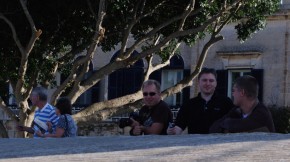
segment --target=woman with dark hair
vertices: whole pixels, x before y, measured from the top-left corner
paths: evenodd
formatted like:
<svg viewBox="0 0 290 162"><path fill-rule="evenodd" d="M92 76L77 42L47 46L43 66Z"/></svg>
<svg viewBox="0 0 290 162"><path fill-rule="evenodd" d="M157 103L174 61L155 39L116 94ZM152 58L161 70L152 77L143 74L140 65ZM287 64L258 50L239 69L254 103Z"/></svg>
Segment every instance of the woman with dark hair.
<svg viewBox="0 0 290 162"><path fill-rule="evenodd" d="M75 137L77 134L77 127L71 115L72 115L72 107L71 102L68 98L64 97L59 99L58 100L55 106L56 106L56 113L59 117L59 119L58 124L57 124L55 133L51 134L42 134L40 131L36 133L41 137L58 137L56 138L63 137ZM48 122L47 124L50 129L51 123Z"/></svg>

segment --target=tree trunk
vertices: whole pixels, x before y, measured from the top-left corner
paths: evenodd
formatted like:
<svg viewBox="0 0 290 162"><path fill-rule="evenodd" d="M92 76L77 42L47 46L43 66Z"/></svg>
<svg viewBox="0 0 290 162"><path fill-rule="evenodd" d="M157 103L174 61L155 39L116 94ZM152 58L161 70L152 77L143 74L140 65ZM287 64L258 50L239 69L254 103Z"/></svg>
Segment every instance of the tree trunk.
<svg viewBox="0 0 290 162"><path fill-rule="evenodd" d="M20 106L19 118L20 117L19 125L21 125L29 127L31 126L34 116L35 107L32 107L32 109L29 109L29 107L27 101L24 101L19 104ZM26 132L18 132L17 135L17 137L21 137L21 138L25 137L23 138L29 137L29 134Z"/></svg>
<svg viewBox="0 0 290 162"><path fill-rule="evenodd" d="M9 138L7 131L3 123L3 121L0 121L0 127L1 137L4 138Z"/></svg>

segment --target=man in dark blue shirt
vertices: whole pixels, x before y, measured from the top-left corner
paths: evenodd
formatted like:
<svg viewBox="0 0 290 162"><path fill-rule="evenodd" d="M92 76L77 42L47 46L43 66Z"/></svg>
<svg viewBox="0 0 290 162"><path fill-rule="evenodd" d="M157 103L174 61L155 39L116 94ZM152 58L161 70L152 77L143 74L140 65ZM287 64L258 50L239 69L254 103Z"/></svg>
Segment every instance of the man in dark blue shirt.
<svg viewBox="0 0 290 162"><path fill-rule="evenodd" d="M216 82L217 75L214 69L203 68L201 72L199 73L198 78L198 83L200 90L200 92L197 97L190 99L187 103L183 104L178 113L175 122L175 127L167 129L167 133L172 135L177 134L181 134L186 127L188 128L188 134L205 134L209 133L209 129L212 124L217 120L224 116L228 111L234 107L233 103L232 103L231 99L225 96L221 96L214 92L217 85L217 80Z"/></svg>

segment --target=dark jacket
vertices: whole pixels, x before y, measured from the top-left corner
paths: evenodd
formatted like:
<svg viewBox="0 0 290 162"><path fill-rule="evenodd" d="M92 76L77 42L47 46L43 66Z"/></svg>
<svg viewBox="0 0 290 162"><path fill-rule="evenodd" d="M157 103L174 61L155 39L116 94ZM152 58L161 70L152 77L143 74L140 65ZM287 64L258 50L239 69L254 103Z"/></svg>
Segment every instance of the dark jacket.
<svg viewBox="0 0 290 162"><path fill-rule="evenodd" d="M253 110L250 115L244 118L242 112L240 108L236 108L232 109L229 113L219 120L217 121L211 126L210 131L212 133L219 133L228 132L232 133L241 132L275 132L275 129L273 121L272 116L268 108L263 105L262 103L258 103L256 107Z"/></svg>
<svg viewBox="0 0 290 162"><path fill-rule="evenodd" d="M206 101L202 98L200 92L197 97L190 99L187 103L183 104L178 113L175 122L175 124L184 130L187 126L188 128L188 133L191 134L205 134L209 133L209 129L212 124L217 120L221 118L231 110L234 106L230 98L223 96L214 93L211 99L206 103Z"/></svg>

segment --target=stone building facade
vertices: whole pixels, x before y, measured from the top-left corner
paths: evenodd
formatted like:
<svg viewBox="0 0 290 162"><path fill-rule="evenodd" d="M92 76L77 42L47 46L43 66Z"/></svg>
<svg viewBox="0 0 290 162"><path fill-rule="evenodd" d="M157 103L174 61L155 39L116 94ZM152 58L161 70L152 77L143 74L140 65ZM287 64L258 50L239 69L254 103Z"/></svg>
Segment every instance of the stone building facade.
<svg viewBox="0 0 290 162"><path fill-rule="evenodd" d="M251 38L241 44L236 38L237 38L234 28L234 24L228 25L223 29L222 34L225 38L224 40L217 43L210 49L205 64L206 65L226 72L224 82L227 82L225 91L230 97L231 88L231 84L236 75L240 75L252 73L257 76L260 83L260 99L267 105L290 106L290 76L289 72L290 68L290 39L289 35L290 31L289 11L290 7L290 0L284 0L281 10L268 18L266 28L263 30L253 34ZM193 57L190 59L194 62L196 56L200 52L201 46L205 43L201 40L193 49Z"/></svg>
<svg viewBox="0 0 290 162"><path fill-rule="evenodd" d="M259 99L267 105L286 106L290 106L290 76L289 72L290 66L290 39L289 35L290 29L290 23L289 19L290 9L290 0L284 0L279 11L275 14L268 17L267 24L265 29L254 34L248 40L243 43L239 42L234 28L235 24L230 24L225 27L221 33L225 38L211 47L208 53L204 66L214 68L218 71L218 86L217 91L231 97L232 84L237 77L241 75L253 75L258 79L260 86ZM180 49L180 56L173 61L172 68L163 69L156 75L152 78L159 80L164 89L169 85L175 83L183 77L190 71L194 70L200 53L207 39L197 41L196 45L192 47L182 45ZM110 79L111 75L102 80L99 84L98 92L90 92L98 95L97 101L101 101L110 98L112 84L111 80L122 80L118 78ZM185 100L196 95L199 91L196 84L196 80L194 80L193 85L190 90L186 90L179 96L174 96L167 100L172 106L181 104ZM119 52L116 50L108 53L102 58L96 56L91 70L97 70L113 58ZM113 86L121 87L122 83L117 84ZM175 98L184 98L179 101ZM141 82L136 85L136 87L140 86ZM145 66L142 63L137 66ZM122 75L126 76L123 70ZM98 53L102 53L100 50Z"/></svg>

